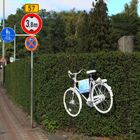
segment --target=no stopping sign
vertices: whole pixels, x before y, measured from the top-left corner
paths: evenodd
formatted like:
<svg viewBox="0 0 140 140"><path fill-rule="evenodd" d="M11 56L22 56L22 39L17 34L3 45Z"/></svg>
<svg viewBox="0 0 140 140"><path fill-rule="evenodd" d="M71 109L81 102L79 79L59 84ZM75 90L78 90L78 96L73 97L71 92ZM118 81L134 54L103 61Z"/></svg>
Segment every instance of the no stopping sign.
<svg viewBox="0 0 140 140"><path fill-rule="evenodd" d="M39 15L38 15L34 13L30 13L28 14L27 14L23 17L21 22L21 26L24 32L26 32L28 34L36 34L41 30L42 26L42 21Z"/></svg>
<svg viewBox="0 0 140 140"><path fill-rule="evenodd" d="M26 38L25 42L25 46L28 51L35 51L36 50L38 45L38 41L37 41L36 37L32 36L30 36Z"/></svg>

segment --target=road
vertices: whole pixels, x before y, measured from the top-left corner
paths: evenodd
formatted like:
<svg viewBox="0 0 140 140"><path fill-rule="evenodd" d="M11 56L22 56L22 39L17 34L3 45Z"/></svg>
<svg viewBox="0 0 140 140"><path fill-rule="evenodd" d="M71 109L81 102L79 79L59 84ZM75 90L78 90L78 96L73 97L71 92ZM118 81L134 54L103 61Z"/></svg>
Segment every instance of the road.
<svg viewBox="0 0 140 140"><path fill-rule="evenodd" d="M4 89L0 87L0 140L48 140L47 136L46 135L43 131L43 130L38 127L31 129L30 122L30 118L26 115L28 114L23 113L22 110L15 106L7 96Z"/></svg>

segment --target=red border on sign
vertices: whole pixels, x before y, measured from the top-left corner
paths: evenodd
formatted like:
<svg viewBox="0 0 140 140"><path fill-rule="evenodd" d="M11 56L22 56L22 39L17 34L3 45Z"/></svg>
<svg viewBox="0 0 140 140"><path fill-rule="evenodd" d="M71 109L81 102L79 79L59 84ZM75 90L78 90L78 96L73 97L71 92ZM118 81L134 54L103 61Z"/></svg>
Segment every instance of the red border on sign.
<svg viewBox="0 0 140 140"><path fill-rule="evenodd" d="M32 36L30 36L26 38L25 41L25 46L28 51L35 51L36 50L38 45L38 41L37 41L36 37ZM34 39L36 42L36 46L35 47L31 49L30 47L29 49L29 45L28 47L26 43L27 43L27 40L28 42L30 38L34 38Z"/></svg>
<svg viewBox="0 0 140 140"><path fill-rule="evenodd" d="M26 32L28 34L36 34L41 30L42 26L42 20L40 16L34 13L30 13L25 15L24 15L21 21L21 26L24 32ZM25 20L29 17L36 17L39 23L39 24L38 28L34 31L30 31L26 29L25 24L24 26Z"/></svg>

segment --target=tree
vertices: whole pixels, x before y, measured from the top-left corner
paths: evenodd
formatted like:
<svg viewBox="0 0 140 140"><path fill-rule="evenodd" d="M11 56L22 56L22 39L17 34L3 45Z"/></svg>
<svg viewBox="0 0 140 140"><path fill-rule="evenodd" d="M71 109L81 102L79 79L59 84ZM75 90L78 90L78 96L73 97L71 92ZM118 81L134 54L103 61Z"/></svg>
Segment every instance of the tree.
<svg viewBox="0 0 140 140"><path fill-rule="evenodd" d="M88 51L92 51L100 49L100 50L105 49L113 49L114 46L113 41L112 39L113 35L111 31L111 27L110 20L108 16L108 11L106 3L102 0L100 0L96 3L95 7L93 3L93 8L90 12L90 22L89 20L90 28L90 43L91 41L90 50Z"/></svg>
<svg viewBox="0 0 140 140"><path fill-rule="evenodd" d="M140 51L140 17L138 18L139 22L138 23L138 27L136 35L136 50L139 51Z"/></svg>
<svg viewBox="0 0 140 140"><path fill-rule="evenodd" d="M138 6L138 0L132 0L130 4L131 5L125 4L125 8L124 13L128 16L138 16L137 8Z"/></svg>
<svg viewBox="0 0 140 140"><path fill-rule="evenodd" d="M132 0L130 4L131 5L125 4L124 7L124 11L118 14L114 15L111 17L112 21L113 30L116 34L117 35L117 39L118 39L122 36L126 35L130 36L129 35L137 37L136 38L136 42L137 42L139 37L137 36L139 36L137 32L138 32L139 24L140 20L139 22L138 14L137 10L138 2L137 0Z"/></svg>
<svg viewBox="0 0 140 140"><path fill-rule="evenodd" d="M41 9L39 12L39 17L40 15L41 19L46 19L48 15L48 11L47 13L46 9Z"/></svg>
<svg viewBox="0 0 140 140"><path fill-rule="evenodd" d="M49 51L53 53L55 53L60 52L65 50L64 42L65 36L65 26L62 18L55 12L53 12L50 16L49 21L48 19L47 35L46 39L48 50Z"/></svg>
<svg viewBox="0 0 140 140"><path fill-rule="evenodd" d="M119 37L123 35L135 35L137 31L138 23L138 17L134 16L129 16L125 14L122 13L112 16L112 24L114 29L117 33Z"/></svg>
<svg viewBox="0 0 140 140"><path fill-rule="evenodd" d="M16 25L16 34L17 34L21 33L20 34L24 33L21 27L21 20L22 18L25 14L22 8L20 9L19 7L16 11L16 14L13 14L9 15L6 21L6 25L4 26L14 28L14 25ZM25 57L28 53L25 48L24 41L25 43L25 37L16 37L16 47L17 45L16 52L17 52L16 55L18 58ZM13 43L8 44L10 45L6 44L6 53L4 54L8 55L9 58L11 54L12 57L13 53Z"/></svg>
<svg viewBox="0 0 140 140"><path fill-rule="evenodd" d="M75 51L76 48L77 50L77 45L76 32L76 28L77 20L79 15L80 14L76 12L75 9L70 10L72 11L66 12L62 12L60 13L65 25L65 43L66 51Z"/></svg>
<svg viewBox="0 0 140 140"><path fill-rule="evenodd" d="M76 26L76 38L78 43L78 47L77 45L79 51L84 52L88 52L89 48L89 17L87 13L85 12L87 11L82 11L84 12L81 12L78 18Z"/></svg>

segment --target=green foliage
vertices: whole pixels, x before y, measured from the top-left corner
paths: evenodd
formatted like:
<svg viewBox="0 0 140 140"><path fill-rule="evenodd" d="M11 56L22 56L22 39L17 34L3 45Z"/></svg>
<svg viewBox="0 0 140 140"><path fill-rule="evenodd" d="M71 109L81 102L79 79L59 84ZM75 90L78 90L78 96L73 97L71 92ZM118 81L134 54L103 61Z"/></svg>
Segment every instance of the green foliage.
<svg viewBox="0 0 140 140"><path fill-rule="evenodd" d="M139 51L139 45L140 45L139 41L140 37L139 36L139 32L140 18L138 17L138 13L137 9L138 5L138 0L132 0L130 4L131 5L125 4L124 9L124 11L115 15L114 15L111 17L112 21L112 32L114 32L116 36L116 41L123 36L132 36L136 37L136 42L135 46L137 47L133 48L137 51Z"/></svg>
<svg viewBox="0 0 140 140"><path fill-rule="evenodd" d="M137 10L138 8L138 0L131 0L131 4L125 4L123 12L117 14L110 17L108 15L108 11L107 4L102 0L98 0L96 5L92 5L93 7L89 13L87 13L84 11L77 11L73 9L69 11L63 11L59 12L51 11L46 11L46 9L41 9L38 14L41 16L43 23L42 30L37 34L37 38L39 43L37 51L37 55L42 54L58 53L63 52L68 52L72 53L79 52L83 53L92 52L103 50L110 50L112 51L117 49L117 42L120 37L124 35L132 35L136 36L136 51L139 51L139 31L140 23ZM21 27L21 19L25 14L23 8L17 8L16 14L12 14L8 16L8 17L5 21L7 27L11 27L13 28L16 24L16 33L19 34L25 33L24 32ZM27 57L28 53L25 48L24 41L25 43L25 37L16 37L16 58L22 58ZM6 49L6 57L13 56L12 42L8 45L8 49ZM0 50L1 53L1 47Z"/></svg>
<svg viewBox="0 0 140 140"><path fill-rule="evenodd" d="M131 0L131 1L130 5L126 4L125 3L125 8L124 13L129 16L138 16L138 9L137 11L138 7L138 0Z"/></svg>
<svg viewBox="0 0 140 140"><path fill-rule="evenodd" d="M55 12L53 12L48 21L47 33L47 38L46 36L47 44L48 44L47 47L50 48L49 52L55 53L60 52L65 50L65 48L63 48L64 46L65 30L64 23L61 17Z"/></svg>
<svg viewBox="0 0 140 140"><path fill-rule="evenodd" d="M136 35L136 50L140 51L140 16L138 19L138 29Z"/></svg>
<svg viewBox="0 0 140 140"><path fill-rule="evenodd" d="M138 28L139 20L138 22L138 17L134 16L129 16L123 13L122 13L112 16L112 25L114 30L118 36L118 38L119 38L124 35L133 35L135 36L137 32Z"/></svg>
<svg viewBox="0 0 140 140"><path fill-rule="evenodd" d="M50 119L52 118L48 118L45 114L44 117L45 118L43 118L41 123L44 127L45 129L51 131L52 132L56 130L57 128L58 130L58 124L56 122L58 121L52 120Z"/></svg>
<svg viewBox="0 0 140 140"><path fill-rule="evenodd" d="M18 8L16 11L16 14L12 15L14 14L9 15L6 21L6 25L4 26L9 27L10 27L14 29L14 25L16 25L16 33L19 34L23 34L24 32L22 29L21 24L21 20L25 14L23 10L23 9ZM28 54L25 48L24 41L25 43L25 37L16 37L16 47L17 45L16 50L16 57L19 58L24 57ZM13 58L13 43L8 44L10 45L6 44L6 48L7 46L7 45L11 47L11 49L6 49L6 53L5 51L6 57L10 57L11 55Z"/></svg>
<svg viewBox="0 0 140 140"><path fill-rule="evenodd" d="M85 12L81 12L78 18L76 26L76 33L77 45L78 43L77 47L77 51L78 50L82 52L89 52L89 36L90 38L89 33L89 29L90 31L89 26L89 18L88 14L84 11Z"/></svg>
<svg viewBox="0 0 140 140"><path fill-rule="evenodd" d="M22 106L25 111L30 112L30 65L29 61L25 60L21 60L23 61L16 61L16 63L12 63L10 66L9 64L7 68L6 66L5 73L5 77L6 85L5 83L6 88L8 91L8 93L13 100L17 103Z"/></svg>
<svg viewBox="0 0 140 140"><path fill-rule="evenodd" d="M62 12L58 13L62 18L65 24L65 37L64 41L65 39L64 47L66 52L73 51L71 52L75 52L77 45L76 30L77 22L79 15L79 13L75 11L75 9L70 10L72 11L66 12Z"/></svg>
<svg viewBox="0 0 140 140"><path fill-rule="evenodd" d="M48 130L53 131L57 129L60 129L79 132L94 136L120 136L130 140L138 140L140 137L140 93L139 95L140 87L140 53L130 55L132 54L110 53L112 52L107 53L101 52L102 53L90 54L79 54L75 55L65 54L49 55L37 57L35 60L34 69L34 112L36 121L44 126ZM63 97L64 91L72 85L71 81L68 77L67 72L69 70L75 72L83 68L88 70L91 69L97 69L97 74L95 79L99 77L108 79L108 83L112 88L114 96L114 103L113 108L110 113L103 115L98 112L93 108L88 108L83 100L83 107L79 116L75 118L70 117L65 111L63 105ZM30 66L28 61L19 61L21 62L14 63L7 66L5 76L6 76L5 83L7 90L11 97L29 111L30 77L29 70ZM84 73L77 78L80 79L88 76Z"/></svg>
<svg viewBox="0 0 140 140"><path fill-rule="evenodd" d="M111 32L110 20L107 14L107 8L106 4L104 4L102 0L100 0L100 1L95 8L96 10L91 12L94 17L84 11L77 11L74 9L70 11L66 12L65 11L61 12L56 12L52 11L48 12L44 9L41 9L39 13L42 19L43 23L42 29L41 30L36 37L37 37L39 44L38 46L39 50L38 54L44 54L64 52L90 52L94 50L110 49L114 49L112 47L114 43L115 42ZM6 25L7 27L11 27L13 28L15 24L16 26L16 34L20 34L24 33L21 27L21 20L22 18L25 14L23 10L24 9L17 9L16 14L13 14L9 15L6 21ZM17 37L16 40L17 50L16 57L19 58L23 58L29 54L25 51L25 44L24 46L25 38L26 37ZM9 53L7 57L13 56L13 50L8 50L10 51L5 51Z"/></svg>
<svg viewBox="0 0 140 140"><path fill-rule="evenodd" d="M138 33L137 31L136 38L136 50L140 51L140 30Z"/></svg>
<svg viewBox="0 0 140 140"><path fill-rule="evenodd" d="M90 48L89 52L92 51L92 52L96 50L114 50L113 45L114 47L114 42L113 33L111 31L111 23L107 12L108 12L107 6L105 2L103 0L99 0L96 4L95 7L93 4L93 8L90 12L89 19L90 37L90 45L89 49Z"/></svg>

